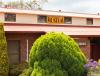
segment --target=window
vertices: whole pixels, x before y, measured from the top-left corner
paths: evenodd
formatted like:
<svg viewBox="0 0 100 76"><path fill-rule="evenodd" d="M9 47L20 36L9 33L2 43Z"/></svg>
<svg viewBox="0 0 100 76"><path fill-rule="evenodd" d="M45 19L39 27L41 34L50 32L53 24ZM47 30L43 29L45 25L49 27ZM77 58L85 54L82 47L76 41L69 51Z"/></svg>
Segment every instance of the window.
<svg viewBox="0 0 100 76"><path fill-rule="evenodd" d="M87 24L89 25L93 25L93 18L87 18Z"/></svg>
<svg viewBox="0 0 100 76"><path fill-rule="evenodd" d="M76 41L79 46L86 46L88 43L88 41L84 39L77 38L73 39Z"/></svg>
<svg viewBox="0 0 100 76"><path fill-rule="evenodd" d="M47 17L45 16L40 15L39 17L38 15L38 22L41 23L47 23Z"/></svg>
<svg viewBox="0 0 100 76"><path fill-rule="evenodd" d="M16 20L16 14L5 13L5 21L10 21L15 22Z"/></svg>
<svg viewBox="0 0 100 76"><path fill-rule="evenodd" d="M20 44L19 40L8 40L7 42L8 46L7 44L8 50L9 62L10 65L14 64L18 64L20 60Z"/></svg>
<svg viewBox="0 0 100 76"><path fill-rule="evenodd" d="M64 17L64 23L67 24L71 24L72 22L72 17Z"/></svg>

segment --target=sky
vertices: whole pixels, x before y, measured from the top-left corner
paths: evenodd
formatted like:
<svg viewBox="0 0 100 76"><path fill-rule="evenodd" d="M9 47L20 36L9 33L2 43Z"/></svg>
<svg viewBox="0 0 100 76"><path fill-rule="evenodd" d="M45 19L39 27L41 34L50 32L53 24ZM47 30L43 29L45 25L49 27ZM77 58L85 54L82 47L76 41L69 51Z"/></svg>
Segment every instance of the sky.
<svg viewBox="0 0 100 76"><path fill-rule="evenodd" d="M44 10L48 10L59 11L59 10L67 12L72 12L85 13L92 13L97 14L95 13L100 13L100 0L47 0L49 1L42 6L42 7ZM13 0L1 0L5 2L10 1L15 1Z"/></svg>

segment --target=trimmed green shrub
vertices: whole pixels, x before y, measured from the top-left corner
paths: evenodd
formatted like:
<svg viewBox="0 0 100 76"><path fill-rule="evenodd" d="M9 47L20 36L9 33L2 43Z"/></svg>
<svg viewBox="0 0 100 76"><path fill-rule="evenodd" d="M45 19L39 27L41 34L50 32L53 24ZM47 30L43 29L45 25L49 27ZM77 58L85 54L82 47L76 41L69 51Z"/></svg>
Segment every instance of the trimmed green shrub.
<svg viewBox="0 0 100 76"><path fill-rule="evenodd" d="M30 52L30 65L33 69L33 71L31 75L32 76L74 76L72 75L77 76L82 76L85 70L84 67L85 62L86 64L86 59L76 42L71 38L62 33L57 33L51 32L53 33L48 33L45 35L44 35L37 39L32 47L31 51Z"/></svg>
<svg viewBox="0 0 100 76"><path fill-rule="evenodd" d="M9 75L12 76L17 76L23 72L23 70L28 68L29 67L27 62L22 62L22 63L14 65L12 65L10 66Z"/></svg>
<svg viewBox="0 0 100 76"><path fill-rule="evenodd" d="M30 75L32 71L32 67L28 67L30 68L23 70L25 71L21 72L23 73L18 76L30 76Z"/></svg>
<svg viewBox="0 0 100 76"><path fill-rule="evenodd" d="M34 68L33 69L33 70L30 76L82 76L85 71L84 66L85 62L86 64L86 59L84 55L75 41L71 38L62 33L58 33L53 32L49 33L48 33L42 36L36 40L31 49L30 53L29 57L30 55L30 61L29 59L30 67Z"/></svg>
<svg viewBox="0 0 100 76"><path fill-rule="evenodd" d="M8 76L9 67L8 60L7 46L7 44L4 30L3 25L5 24L1 23L0 24L0 76Z"/></svg>

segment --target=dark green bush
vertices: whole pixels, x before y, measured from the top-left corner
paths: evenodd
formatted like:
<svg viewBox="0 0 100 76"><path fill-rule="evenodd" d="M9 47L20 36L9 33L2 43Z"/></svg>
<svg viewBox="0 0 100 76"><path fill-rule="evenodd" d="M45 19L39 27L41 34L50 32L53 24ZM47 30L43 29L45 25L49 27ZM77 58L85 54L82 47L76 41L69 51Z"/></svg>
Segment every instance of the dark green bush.
<svg viewBox="0 0 100 76"><path fill-rule="evenodd" d="M23 70L28 68L29 67L27 62L22 62L22 63L15 65L10 66L10 68L9 75L12 76L17 76L23 72Z"/></svg>
<svg viewBox="0 0 100 76"><path fill-rule="evenodd" d="M4 30L3 25L5 24L1 23L0 24L0 76L8 76L9 67L8 62L8 57L7 48L7 44Z"/></svg>
<svg viewBox="0 0 100 76"><path fill-rule="evenodd" d="M62 33L57 33L51 32L53 33L48 33L42 36L36 40L31 49L30 54L30 67L34 68L33 69L33 70L30 76L82 76L85 70L84 67L83 67L86 62L86 60L85 56L84 56L76 42L71 38Z"/></svg>

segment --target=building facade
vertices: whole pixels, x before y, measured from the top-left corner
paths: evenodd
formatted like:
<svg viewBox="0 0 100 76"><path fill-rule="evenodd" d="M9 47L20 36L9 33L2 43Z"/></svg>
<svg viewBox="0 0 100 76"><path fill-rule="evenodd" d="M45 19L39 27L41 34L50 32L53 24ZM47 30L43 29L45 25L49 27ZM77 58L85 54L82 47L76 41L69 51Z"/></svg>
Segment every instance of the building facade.
<svg viewBox="0 0 100 76"><path fill-rule="evenodd" d="M74 13L58 11L51 11L33 10L24 10L14 9L0 8L0 21L4 22L4 28L6 35L8 46L8 51L10 64L16 64L24 61L28 61L29 52L34 41L39 37L47 32L62 32L68 35L69 35L75 39L75 40L79 45L84 54L88 57L86 58L91 58L96 60L100 58L100 23L100 15L98 14L90 14Z"/></svg>

